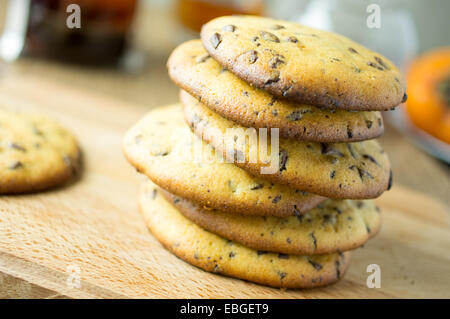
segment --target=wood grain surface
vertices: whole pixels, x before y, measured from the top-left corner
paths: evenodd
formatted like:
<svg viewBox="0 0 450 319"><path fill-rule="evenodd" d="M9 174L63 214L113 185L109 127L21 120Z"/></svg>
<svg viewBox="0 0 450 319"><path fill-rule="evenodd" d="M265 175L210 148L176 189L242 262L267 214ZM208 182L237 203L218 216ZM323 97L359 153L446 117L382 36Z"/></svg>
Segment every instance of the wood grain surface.
<svg viewBox="0 0 450 319"><path fill-rule="evenodd" d="M34 76L18 76L10 75L0 82L0 105L25 110L35 110L56 118L76 135L84 152L84 172L80 179L57 189L39 194L0 197L0 297L97 298L132 298L136 297L159 298L325 298L450 297L450 230L448 206L423 194L398 185L377 200L382 209L384 223L381 233L364 247L354 252L349 271L341 282L329 287L310 290L281 290L261 286L204 272L179 260L164 249L147 230L137 209L137 194L139 183L142 179L125 160L121 151L122 136L126 129L146 113L149 109L107 97L102 94L87 93L64 84L46 81ZM377 263L381 268L381 288L368 288L366 266ZM74 269L79 271L81 280L78 288L70 284Z"/></svg>

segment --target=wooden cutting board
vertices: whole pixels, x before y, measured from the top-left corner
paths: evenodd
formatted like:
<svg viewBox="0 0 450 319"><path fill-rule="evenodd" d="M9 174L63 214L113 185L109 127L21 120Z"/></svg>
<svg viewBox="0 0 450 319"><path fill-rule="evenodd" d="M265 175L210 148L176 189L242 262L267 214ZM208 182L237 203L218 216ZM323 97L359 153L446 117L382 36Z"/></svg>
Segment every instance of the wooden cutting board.
<svg viewBox="0 0 450 319"><path fill-rule="evenodd" d="M162 248L147 230L137 209L137 193L139 182L143 180L125 160L121 151L121 141L124 132L149 110L133 105L128 105L105 97L76 92L61 84L50 83L34 78L15 79L10 76L0 84L0 105L22 109L39 111L55 118L75 133L83 149L85 166L84 173L78 181L56 190L32 195L0 197L0 296L27 296L38 288L47 296L110 298L145 297L154 298L321 298L450 297L450 229L448 208L435 200L397 185L377 200L383 211L384 225L379 235L354 253L349 270L342 281L330 287L310 290L279 290L204 272L181 261ZM381 288L368 288L366 282L368 275L366 269L369 264L379 264L381 271Z"/></svg>

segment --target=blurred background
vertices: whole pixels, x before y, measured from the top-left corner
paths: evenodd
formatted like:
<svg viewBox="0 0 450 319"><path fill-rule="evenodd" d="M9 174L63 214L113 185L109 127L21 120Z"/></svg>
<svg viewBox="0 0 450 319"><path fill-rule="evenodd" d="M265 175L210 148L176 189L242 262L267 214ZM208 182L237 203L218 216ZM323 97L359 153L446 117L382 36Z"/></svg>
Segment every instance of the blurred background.
<svg viewBox="0 0 450 319"><path fill-rule="evenodd" d="M170 53L177 44L197 36L202 24L216 16L234 14L248 14L263 15L292 21L343 34L362 44L383 54L399 66L407 78L409 99L407 105L385 114L386 133L380 140L390 155L396 182L437 197L450 205L450 80L450 1L446 0L270 0L14 0L0 0L0 82L10 77L36 76L44 80L62 83L75 89L124 101L133 106L150 108L178 101L178 90L168 77L165 64ZM78 4L81 9L81 28L67 28L66 21L72 11L65 12L70 4Z"/></svg>

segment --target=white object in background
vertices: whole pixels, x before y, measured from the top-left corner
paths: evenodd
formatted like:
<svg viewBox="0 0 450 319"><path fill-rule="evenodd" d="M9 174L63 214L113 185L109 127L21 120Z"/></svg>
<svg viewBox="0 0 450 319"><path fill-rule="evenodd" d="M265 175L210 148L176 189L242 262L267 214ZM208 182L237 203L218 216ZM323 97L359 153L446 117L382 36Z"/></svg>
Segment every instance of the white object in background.
<svg viewBox="0 0 450 319"><path fill-rule="evenodd" d="M416 28L411 14L400 4L406 2L401 0L394 1L366 0L362 1L346 0L316 0L310 1L302 14L290 18L302 24L324 30L340 33L369 48L384 55L391 60L399 67L404 70L409 60L417 54L418 48L418 40ZM367 22L367 18L374 12L367 9L377 5L380 10L380 28L372 28Z"/></svg>
<svg viewBox="0 0 450 319"><path fill-rule="evenodd" d="M0 58L8 62L13 61L18 58L22 51L25 43L26 32L27 32L29 10L30 4L30 0L9 0L8 7L6 14L5 26L3 34L0 37Z"/></svg>

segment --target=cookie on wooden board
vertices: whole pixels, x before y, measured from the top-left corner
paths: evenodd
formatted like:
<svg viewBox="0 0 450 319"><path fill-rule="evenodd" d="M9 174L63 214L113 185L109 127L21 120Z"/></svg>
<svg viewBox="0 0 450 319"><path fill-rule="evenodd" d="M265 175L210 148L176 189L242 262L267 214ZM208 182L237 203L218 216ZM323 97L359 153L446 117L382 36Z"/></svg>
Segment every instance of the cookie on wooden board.
<svg viewBox="0 0 450 319"><path fill-rule="evenodd" d="M159 108L150 112L126 133L123 146L125 155L130 163L140 172L144 173L155 183L172 193L195 202L203 206L225 210L230 212L254 215L289 216L296 214L301 214L316 206L326 199L320 196L314 195L285 186L272 183L260 178L255 177L231 163L220 161L220 157L216 155L211 147L194 135L184 121L181 105L173 105L167 107Z"/></svg>
<svg viewBox="0 0 450 319"><path fill-rule="evenodd" d="M207 231L186 218L161 196L157 188L150 183L145 183L141 189L139 200L140 209L146 223L151 232L161 244L178 257L189 263L206 271L246 280L252 282L274 287L295 288L311 288L323 286L336 282L343 276L350 262L350 253L348 252L310 256L280 254L264 252L251 249Z"/></svg>
<svg viewBox="0 0 450 319"><path fill-rule="evenodd" d="M256 250L267 251L289 254L304 255L311 255L340 252L354 249L363 245L368 239L377 234L381 226L381 218L379 209L372 200L359 201L347 200L328 200L303 215L293 216L284 218L265 216L249 216L237 214L231 214L224 211L204 209L199 205L165 191L161 189L162 195L169 201L186 217L203 228L220 236Z"/></svg>
<svg viewBox="0 0 450 319"><path fill-rule="evenodd" d="M224 16L212 20L203 26L201 33L202 42L205 48L219 63L242 79L257 87L265 90L276 96L286 98L301 103L330 108L353 110L387 110L395 107L406 100L405 83L400 71L385 57L364 47L345 37L335 33L323 31L294 23L264 17L246 16Z"/></svg>
<svg viewBox="0 0 450 319"><path fill-rule="evenodd" d="M38 114L14 111L0 108L0 194L13 194L33 192L45 190L60 184L70 179L77 172L80 165L80 150L74 137L65 129L53 120Z"/></svg>
<svg viewBox="0 0 450 319"><path fill-rule="evenodd" d="M378 112L354 112L342 110L331 110L293 102L283 99L276 98L265 91L252 86L225 69L206 52L199 40L192 40L182 44L172 52L168 62L169 75L176 84L189 93L182 92L180 96L182 103L189 103L189 94L200 100L211 109L228 119L247 127L255 127L280 128L280 137L319 142L352 142L375 138L381 135L384 130L382 115Z"/></svg>
<svg viewBox="0 0 450 319"><path fill-rule="evenodd" d="M373 140L353 143L338 143L334 144L307 142L279 138L278 148L272 148L270 136L272 132L267 130L267 141L262 142L260 130L243 127L220 116L196 100L196 103L184 105L185 119L193 131L200 137L215 148L217 152L221 153L228 158L235 157L234 164L254 175L273 182L327 197L338 199L365 199L377 197L391 186L392 178L388 157L377 141ZM261 149L261 145L265 146L267 151Z"/></svg>

